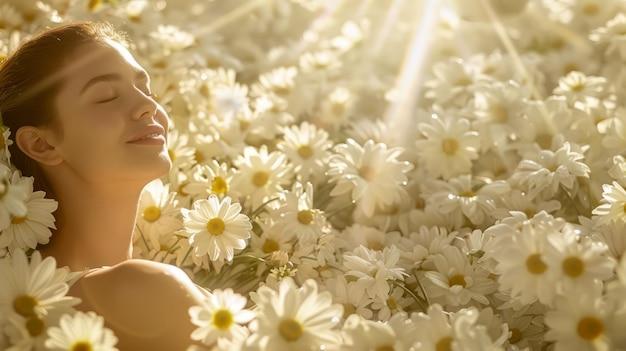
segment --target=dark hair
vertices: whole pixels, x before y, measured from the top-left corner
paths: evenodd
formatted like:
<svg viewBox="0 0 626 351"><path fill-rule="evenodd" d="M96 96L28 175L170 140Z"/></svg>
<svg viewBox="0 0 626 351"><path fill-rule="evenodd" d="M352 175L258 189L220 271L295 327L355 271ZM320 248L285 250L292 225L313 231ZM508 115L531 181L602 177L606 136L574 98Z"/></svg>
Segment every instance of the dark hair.
<svg viewBox="0 0 626 351"><path fill-rule="evenodd" d="M58 127L54 124L56 111L54 104L54 100L68 71L64 69L67 64L66 59L79 47L88 43L104 43L106 38L126 45L126 38L111 25L105 22L80 22L67 24L46 30L29 39L0 62L0 111L4 125L10 129L13 139L17 130L23 126L43 126ZM13 144L9 146L12 164L21 171L24 176L33 176L35 180L34 186L35 190L42 190L52 195L52 190L38 164L20 150L14 140Z"/></svg>

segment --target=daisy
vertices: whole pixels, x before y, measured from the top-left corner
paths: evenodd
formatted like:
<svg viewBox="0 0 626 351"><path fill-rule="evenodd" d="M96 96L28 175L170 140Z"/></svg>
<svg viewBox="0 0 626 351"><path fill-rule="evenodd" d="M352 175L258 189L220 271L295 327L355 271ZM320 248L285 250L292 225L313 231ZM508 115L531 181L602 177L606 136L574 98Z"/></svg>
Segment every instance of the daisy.
<svg viewBox="0 0 626 351"><path fill-rule="evenodd" d="M578 290L574 294L567 294L555 300L555 309L546 313L545 322L549 329L545 336L546 340L555 342L555 351L578 350L607 350L611 349L610 337L606 334L610 330L612 310L604 302L601 296L601 287L598 283Z"/></svg>
<svg viewBox="0 0 626 351"><path fill-rule="evenodd" d="M31 254L30 262L23 250L14 250L11 262L4 260L0 261L0 285L4 288L0 289L0 315L20 321L31 337L42 336L47 326L56 323L58 317L65 313L70 313L74 312L73 306L79 303L79 299L65 295L69 290L68 282L75 278L76 274L70 274L68 268L57 268L55 259L51 257L42 258L38 250Z"/></svg>
<svg viewBox="0 0 626 351"><path fill-rule="evenodd" d="M472 161L479 157L478 151L480 146L480 140L476 131L470 130L470 124L468 120L464 118L453 119L441 118L434 114L428 123L421 123L417 126L424 138L415 142L418 155L418 163L423 166L433 178L443 177L445 180L465 173L469 173L472 167Z"/></svg>
<svg viewBox="0 0 626 351"><path fill-rule="evenodd" d="M66 314L61 317L58 328L55 326L48 329L48 334L49 338L45 341L45 346L50 350L60 351L65 350L82 350L105 351L115 351L119 350L115 346L118 340L112 331L104 326L104 318L90 311L86 313L80 311L72 315Z"/></svg>
<svg viewBox="0 0 626 351"><path fill-rule="evenodd" d="M169 190L170 184L164 184L159 178L149 183L143 188L139 201L137 221L136 225L139 235L136 240L140 238L150 243L148 249L153 248L160 248L160 244L163 236L171 236L171 234L182 227L182 221L180 218L180 208L176 199L176 193Z"/></svg>
<svg viewBox="0 0 626 351"><path fill-rule="evenodd" d="M224 162L219 162L215 159L205 164L197 165L194 170L190 178L186 183L184 189L185 192L191 194L196 198L203 197L208 197L211 193L221 198L228 196L232 198L238 198L241 194L237 190L231 186L234 177L237 172L236 169Z"/></svg>
<svg viewBox="0 0 626 351"><path fill-rule="evenodd" d="M189 312L192 323L198 327L192 332L191 337L194 340L199 340L206 345L210 346L222 339L226 339L235 342L240 341L249 335L248 330L243 326L250 322L254 317L254 313L252 311L245 309L247 300L244 296L234 293L232 289L217 289L212 292L203 300L201 305L190 307Z"/></svg>
<svg viewBox="0 0 626 351"><path fill-rule="evenodd" d="M427 89L424 96L432 100L437 104L445 105L448 104L463 106L472 96L477 74L461 58L452 58L446 61L441 61L434 64L432 69L434 77L424 83Z"/></svg>
<svg viewBox="0 0 626 351"><path fill-rule="evenodd" d="M549 235L548 239L552 245L547 246L546 263L551 266L560 268L552 271L555 275L553 279L553 284L561 287L561 293L566 294L570 291L578 291L586 286L590 286L596 281L607 281L614 276L613 270L616 264L614 259L605 255L605 248L596 244L592 239L588 238L582 237L576 233L574 228L568 230L564 230L560 235Z"/></svg>
<svg viewBox="0 0 626 351"><path fill-rule="evenodd" d="M207 255L211 261L230 261L234 258L234 250L240 250L246 247L252 226L248 217L241 213L241 205L237 203L231 204L231 197L226 197L220 201L214 194L207 199L194 202L193 209L181 209L183 217L185 231L190 234L188 240L192 247L194 255L200 257Z"/></svg>
<svg viewBox="0 0 626 351"><path fill-rule="evenodd" d="M625 222L626 224L626 191L622 185L615 181L610 184L604 184L602 187L603 190L601 204L594 208L592 212L593 215L597 216L597 220L601 223L605 224L609 224L614 221Z"/></svg>
<svg viewBox="0 0 626 351"><path fill-rule="evenodd" d="M330 91L328 95L321 99L319 110L313 115L312 122L319 127L331 132L336 132L349 125L352 121L357 98L357 96L347 88L339 86Z"/></svg>
<svg viewBox="0 0 626 351"><path fill-rule="evenodd" d="M456 306L463 306L468 304L472 300L488 306L489 302L486 296L490 294L496 290L496 284L492 279L488 278L489 272L481 270L471 265L467 257L457 248L452 246L448 246L439 254L434 257L435 270L424 272L426 295L435 302L443 305Z"/></svg>
<svg viewBox="0 0 626 351"><path fill-rule="evenodd" d="M343 265L347 271L345 273L346 279L355 279L358 286L366 291L367 295L371 298L377 298L385 300L389 297L390 287L389 281L403 281L406 274L403 268L396 266L400 256L400 252L396 246L387 247L380 251L372 250L368 249L363 246L359 246L350 252L343 254Z"/></svg>
<svg viewBox="0 0 626 351"><path fill-rule="evenodd" d="M307 280L299 288L291 278L284 278L276 291L266 287L261 287L250 296L258 308L256 322L253 327L254 332L246 344L259 345L265 350L301 350L313 348L318 348L323 345L328 349L341 344L341 336L335 328L343 314L342 305L333 303L332 298L329 292L319 292L317 284L314 280Z"/></svg>
<svg viewBox="0 0 626 351"><path fill-rule="evenodd" d="M371 319L373 315L373 311L370 307L372 300L355 282L348 282L345 277L340 275L335 278L330 278L325 281L325 286L332 295L334 302L342 304L344 309L343 317L345 321L351 314L356 314L366 319Z"/></svg>
<svg viewBox="0 0 626 351"><path fill-rule="evenodd" d="M491 214L496 208L496 200L510 191L510 187L508 183L504 181L492 181L488 179L480 179L467 174L452 178L446 181L434 180L424 183L423 197L426 197L427 205L432 206L443 213L451 214L456 217L466 218L473 224L477 226L485 225L492 222L492 218Z"/></svg>
<svg viewBox="0 0 626 351"><path fill-rule="evenodd" d="M269 152L266 145L262 145L259 149L249 146L243 150L243 155L239 155L234 162L239 171L233 178L233 182L232 186L249 198L251 207L255 209L269 199L278 195L283 190L283 186L289 182L290 168L286 155L279 151Z"/></svg>
<svg viewBox="0 0 626 351"><path fill-rule="evenodd" d="M35 249L38 244L47 244L52 234L50 229L56 229L55 224L55 219L52 213L58 208L58 203L54 200L44 198L46 192L40 191L33 192L33 185L34 179L31 177L21 177L18 172L14 172L11 181L12 184L19 184L29 196L25 201L27 211L25 215L20 217L16 216L12 216L10 226L0 232L0 248L8 247L9 252L13 252L17 249Z"/></svg>
<svg viewBox="0 0 626 351"><path fill-rule="evenodd" d="M249 244L250 254L257 257L270 258L270 260L274 254L284 253L288 255L293 254L293 245L296 237L296 233L283 230L284 222L282 225L278 225L270 219L263 221L257 221L256 224L261 228L261 233L257 235L252 235Z"/></svg>
<svg viewBox="0 0 626 351"><path fill-rule="evenodd" d="M344 324L342 331L345 341L340 350L410 350L419 345L415 340L414 333L410 333L414 327L414 323L404 315L397 314L397 322L391 323L385 323L378 321L368 320L356 315L349 317Z"/></svg>
<svg viewBox="0 0 626 351"><path fill-rule="evenodd" d="M576 147L568 142L565 142L554 151L544 149L533 155L527 155L528 157L520 162L515 172L511 177L512 182L519 184L521 188L527 190L530 196L534 197L543 192L546 192L546 197L550 197L554 195L561 186L571 191L575 190L580 178L589 178L591 170L583 161L584 157L582 153L576 151Z"/></svg>
<svg viewBox="0 0 626 351"><path fill-rule="evenodd" d="M301 182L305 182L310 179L314 180L318 180L323 176L330 154L329 150L332 145L327 132L322 129L318 129L315 125L304 122L299 125L295 125L283 128L283 139L277 144L277 148L285 153L294 166L294 170Z"/></svg>
<svg viewBox="0 0 626 351"><path fill-rule="evenodd" d="M593 42L600 44L604 50L604 55L610 57L614 55L620 58L623 62L626 58L626 14L619 12L603 26L593 30L589 35L589 39Z"/></svg>
<svg viewBox="0 0 626 351"><path fill-rule="evenodd" d="M588 76L581 72L577 71L572 71L565 76L559 79L558 85L553 92L556 95L560 95L565 96L568 102L573 106L578 102L585 103L585 104L594 98L602 98L607 88L607 79L603 77L592 76Z"/></svg>
<svg viewBox="0 0 626 351"><path fill-rule="evenodd" d="M330 229L330 225L322 211L314 207L313 202L313 187L311 183L303 184L296 182L291 191L287 191L283 193L282 205L271 213L273 221L282 228L285 233L295 233L299 241L304 245L310 242L315 242L323 233L327 233Z"/></svg>
<svg viewBox="0 0 626 351"><path fill-rule="evenodd" d="M490 243L485 259L490 258L497 262L495 272L498 276L499 290L508 293L513 297L518 299L522 304L529 304L537 300L549 306L557 292L552 280L551 267L545 259L548 233L551 232L555 235L561 235L554 229L537 222L527 221L521 224L521 228L516 229L507 225L503 225L497 228Z"/></svg>
<svg viewBox="0 0 626 351"><path fill-rule="evenodd" d="M398 201L401 197L406 196L405 186L408 180L406 173L413 168L411 164L397 159L402 152L402 147L388 149L386 145L381 143L376 144L371 139L361 146L352 139L347 139L346 144L340 144L335 147L336 154L332 156L327 173L330 177L330 182L337 183L329 195L336 196L350 192L352 200L356 202L366 216L372 216L377 205L389 205Z"/></svg>
<svg viewBox="0 0 626 351"><path fill-rule="evenodd" d="M5 164L0 164L0 230L4 230L10 226L12 218L17 217L17 218L26 217L28 209L25 202L29 198L30 194L28 186L28 182L23 182L19 181L15 184L11 183L11 179L13 179L11 170Z"/></svg>

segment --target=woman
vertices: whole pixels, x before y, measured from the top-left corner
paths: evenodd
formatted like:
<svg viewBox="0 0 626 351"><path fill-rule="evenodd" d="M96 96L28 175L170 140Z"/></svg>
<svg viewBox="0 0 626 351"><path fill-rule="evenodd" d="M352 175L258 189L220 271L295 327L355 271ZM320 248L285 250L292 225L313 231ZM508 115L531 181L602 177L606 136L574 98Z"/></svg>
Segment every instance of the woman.
<svg viewBox="0 0 626 351"><path fill-rule="evenodd" d="M132 235L140 192L147 183L166 174L171 166L166 146L168 123L167 114L151 94L149 76L124 46L124 39L107 24L77 23L48 30L29 40L3 61L0 67L0 107L5 125L12 131L11 160L26 176L35 176L37 190L44 190L58 201L57 228L49 244L41 249L42 254L55 257L60 266L68 266L71 270L89 272L70 289L70 294L83 299L79 309L94 311L103 316L118 337L120 350L183 350L191 344L190 335L193 329L188 313L188 308L199 303L204 295L178 267L148 261L131 259Z"/></svg>

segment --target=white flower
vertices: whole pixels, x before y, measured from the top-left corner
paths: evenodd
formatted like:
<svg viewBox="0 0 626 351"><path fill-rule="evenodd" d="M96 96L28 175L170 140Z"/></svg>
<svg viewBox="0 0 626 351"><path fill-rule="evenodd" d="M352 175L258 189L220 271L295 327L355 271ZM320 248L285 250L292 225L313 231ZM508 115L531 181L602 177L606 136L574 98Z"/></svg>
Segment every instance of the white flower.
<svg viewBox="0 0 626 351"><path fill-rule="evenodd" d="M517 169L511 178L529 192L530 196L533 197L545 190L548 197L556 193L560 186L573 191L578 183L578 178L588 178L591 171L588 165L582 162L584 156L580 153L573 150L570 142L564 142L556 151L546 150L542 150L532 156L520 162Z"/></svg>
<svg viewBox="0 0 626 351"><path fill-rule="evenodd" d="M182 221L179 217L180 211L176 198L176 193L169 190L170 184L164 184L159 178L146 185L143 189L139 200L137 228L139 232L137 236L149 241L151 248L160 248L160 244L164 237L171 234L182 227Z"/></svg>
<svg viewBox="0 0 626 351"><path fill-rule="evenodd" d="M577 234L573 229L565 230L559 235L549 235L548 239L552 245L547 246L546 263L552 266L561 268L552 270L554 274L553 283L561 288L561 294L567 294L571 291L578 291L586 286L590 286L598 281L606 281L614 276L613 272L616 262L614 259L605 255L604 247L598 245L591 239Z"/></svg>
<svg viewBox="0 0 626 351"><path fill-rule="evenodd" d="M495 259L497 263L495 274L498 274L499 290L508 293L514 298L518 298L522 304L530 304L536 300L549 305L556 294L556 288L553 284L552 275L548 270L555 267L549 267L545 259L548 233L554 233L556 229L550 228L548 224L543 228L543 223L536 220L523 222L520 229L516 229L504 224L495 231L489 247L488 257Z"/></svg>
<svg viewBox="0 0 626 351"><path fill-rule="evenodd" d="M492 219L491 214L496 208L496 200L510 191L510 187L506 181L486 181L472 177L471 175L462 175L445 181L437 180L424 183L423 195L426 199L427 205L435 207L439 211L446 214L451 214L455 217L461 217L467 218L472 224L480 226L490 223ZM462 218L458 220L463 222Z"/></svg>
<svg viewBox="0 0 626 351"><path fill-rule="evenodd" d="M570 104L573 105L577 102L587 103L593 98L598 98L602 97L602 93L606 90L607 83L607 79L603 77L588 76L581 72L577 71L572 71L565 76L559 79L558 86L554 90L554 94L565 96Z"/></svg>
<svg viewBox="0 0 626 351"><path fill-rule="evenodd" d="M626 15L620 11L615 17L607 22L605 26L596 29L591 32L589 36L591 41L599 43L605 48L604 54L607 56L618 55L622 60L626 60Z"/></svg>
<svg viewBox="0 0 626 351"><path fill-rule="evenodd" d="M327 132L322 129L318 129L315 125L304 122L297 126L286 127L282 128L283 134L283 139L277 144L277 148L285 153L294 166L294 170L301 182L307 182L310 178L317 181L324 173L330 154L329 150L332 145Z"/></svg>
<svg viewBox="0 0 626 351"><path fill-rule="evenodd" d="M258 309L254 332L247 344L258 345L264 350L274 350L278 351L299 350L318 348L323 345L328 348L339 345L341 341L340 335L334 328L339 322L344 310L340 304L334 304L330 292L318 292L317 283L313 280L306 280L299 289L291 278L284 278L280 283L277 291L264 287L259 288L256 293L250 294Z"/></svg>
<svg viewBox="0 0 626 351"><path fill-rule="evenodd" d="M328 173L331 182L336 182L335 188L331 192L331 196L336 196L350 192L352 200L356 202L366 216L372 216L377 204L388 205L399 201L401 197L406 196L405 186L408 180L406 174L412 167L411 163L398 161L397 158L403 150L399 148L387 149L386 144L376 144L371 139L362 146L351 139L347 139L346 143L335 146L336 154L331 158Z"/></svg>
<svg viewBox="0 0 626 351"><path fill-rule="evenodd" d="M601 204L594 209L593 208L592 214L597 216L598 221L605 224L609 224L614 221L625 222L626 224L626 190L618 182L614 181L612 184L604 184L602 187L604 191L602 194L603 199Z"/></svg>
<svg viewBox="0 0 626 351"><path fill-rule="evenodd" d="M190 234L189 241L193 248L194 255L199 256L208 255L211 261L232 261L235 250L240 250L246 247L252 226L249 219L245 214L241 214L241 205L237 203L231 204L231 197L226 197L221 201L214 195L210 195L208 199L195 201L192 210L181 208L184 219L185 230Z"/></svg>
<svg viewBox="0 0 626 351"><path fill-rule="evenodd" d="M24 251L18 249L13 252L12 262L5 260L0 261L0 308L0 316L4 316L18 322L23 323L20 327L26 330L31 337L41 337L49 325L56 323L58 318L65 313L71 313L75 310L71 307L81 302L76 297L65 296L69 290L68 282L75 277L67 268L57 268L55 259L51 257L43 259L38 251L34 251L29 261Z"/></svg>
<svg viewBox="0 0 626 351"><path fill-rule="evenodd" d="M545 339L555 342L555 351L579 350L583 351L608 350L612 349L609 336L607 334L611 327L612 310L603 301L601 294L601 286L596 283L586 287L560 297L555 302L555 309L546 313L545 322L549 329L546 334Z"/></svg>
<svg viewBox="0 0 626 351"><path fill-rule="evenodd" d="M344 262L344 266L347 270L345 276L357 278L356 282L359 287L366 290L369 297L385 300L389 297L390 287L388 281L403 281L406 274L403 268L396 266L399 259L400 253L396 246L387 247L382 251L372 250L360 245L350 253L343 254Z"/></svg>
<svg viewBox="0 0 626 351"><path fill-rule="evenodd" d="M283 193L284 203L271 214L272 218L275 224L281 227L283 231L289 235L295 233L299 241L304 245L311 242L315 242L323 233L327 233L331 228L323 212L313 206L313 187L311 183L303 184L296 182L293 187L292 191Z"/></svg>
<svg viewBox="0 0 626 351"><path fill-rule="evenodd" d="M242 193L244 197L250 199L252 208L255 209L270 198L276 196L283 190L283 186L289 181L290 167L287 162L287 158L285 154L279 151L269 152L266 145L263 145L258 149L248 146L243 151L243 155L241 155L234 161L239 171L234 177L232 186Z"/></svg>
<svg viewBox="0 0 626 351"><path fill-rule="evenodd" d="M486 296L495 291L496 285L494 281L488 277L489 273L471 265L467 257L457 248L452 246L448 246L443 249L442 253L435 256L433 260L435 266L435 270L424 272L426 295L435 302L443 305L456 306L463 306L468 304L472 300L487 305L490 303Z"/></svg>
<svg viewBox="0 0 626 351"><path fill-rule="evenodd" d="M33 191L33 183L34 179L31 177L21 177L18 172L14 172L11 182L13 184L19 184L29 196L25 201L27 211L25 215L20 217L16 216L12 216L10 226L0 232L0 248L8 247L9 252L13 252L17 249L35 249L38 244L47 244L52 234L50 229L56 229L55 224L55 219L52 213L58 208L58 203L54 200L44 198L46 192L40 191Z"/></svg>
<svg viewBox="0 0 626 351"><path fill-rule="evenodd" d="M62 316L59 322L59 327L52 327L48 329L49 338L45 342L46 347L53 351L74 350L113 351L119 350L115 346L118 340L112 331L104 326L104 318L97 315L93 312L84 313L79 311L72 315L66 314Z"/></svg>
<svg viewBox="0 0 626 351"><path fill-rule="evenodd" d="M4 230L10 226L12 217L26 217L28 209L25 203L30 194L27 182L17 182L17 184L11 183L12 173L6 165L0 163L0 230Z"/></svg>
<svg viewBox="0 0 626 351"><path fill-rule="evenodd" d="M465 173L469 173L472 167L472 161L479 157L478 151L480 146L480 140L477 132L470 129L470 124L468 120L464 118L441 118L434 114L428 123L420 123L418 127L424 138L416 141L415 145L418 153L418 161L428 172L431 177L436 178L441 177L448 179Z"/></svg>
<svg viewBox="0 0 626 351"><path fill-rule="evenodd" d="M207 295L199 306L192 306L189 310L192 323L198 327L192 332L191 337L194 340L200 340L206 345L210 346L221 339L238 342L250 334L244 326L255 317L252 311L245 309L246 299L244 296L234 293L232 289L217 289Z"/></svg>

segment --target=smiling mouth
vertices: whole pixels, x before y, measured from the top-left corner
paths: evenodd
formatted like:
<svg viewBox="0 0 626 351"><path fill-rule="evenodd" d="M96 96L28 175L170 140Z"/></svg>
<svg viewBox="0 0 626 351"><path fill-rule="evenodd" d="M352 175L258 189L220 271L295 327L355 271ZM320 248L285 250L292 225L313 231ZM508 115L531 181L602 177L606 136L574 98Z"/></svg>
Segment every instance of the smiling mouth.
<svg viewBox="0 0 626 351"><path fill-rule="evenodd" d="M135 144L160 145L164 145L165 143L165 137L163 134L157 133L150 133L136 140L130 142L128 143Z"/></svg>

